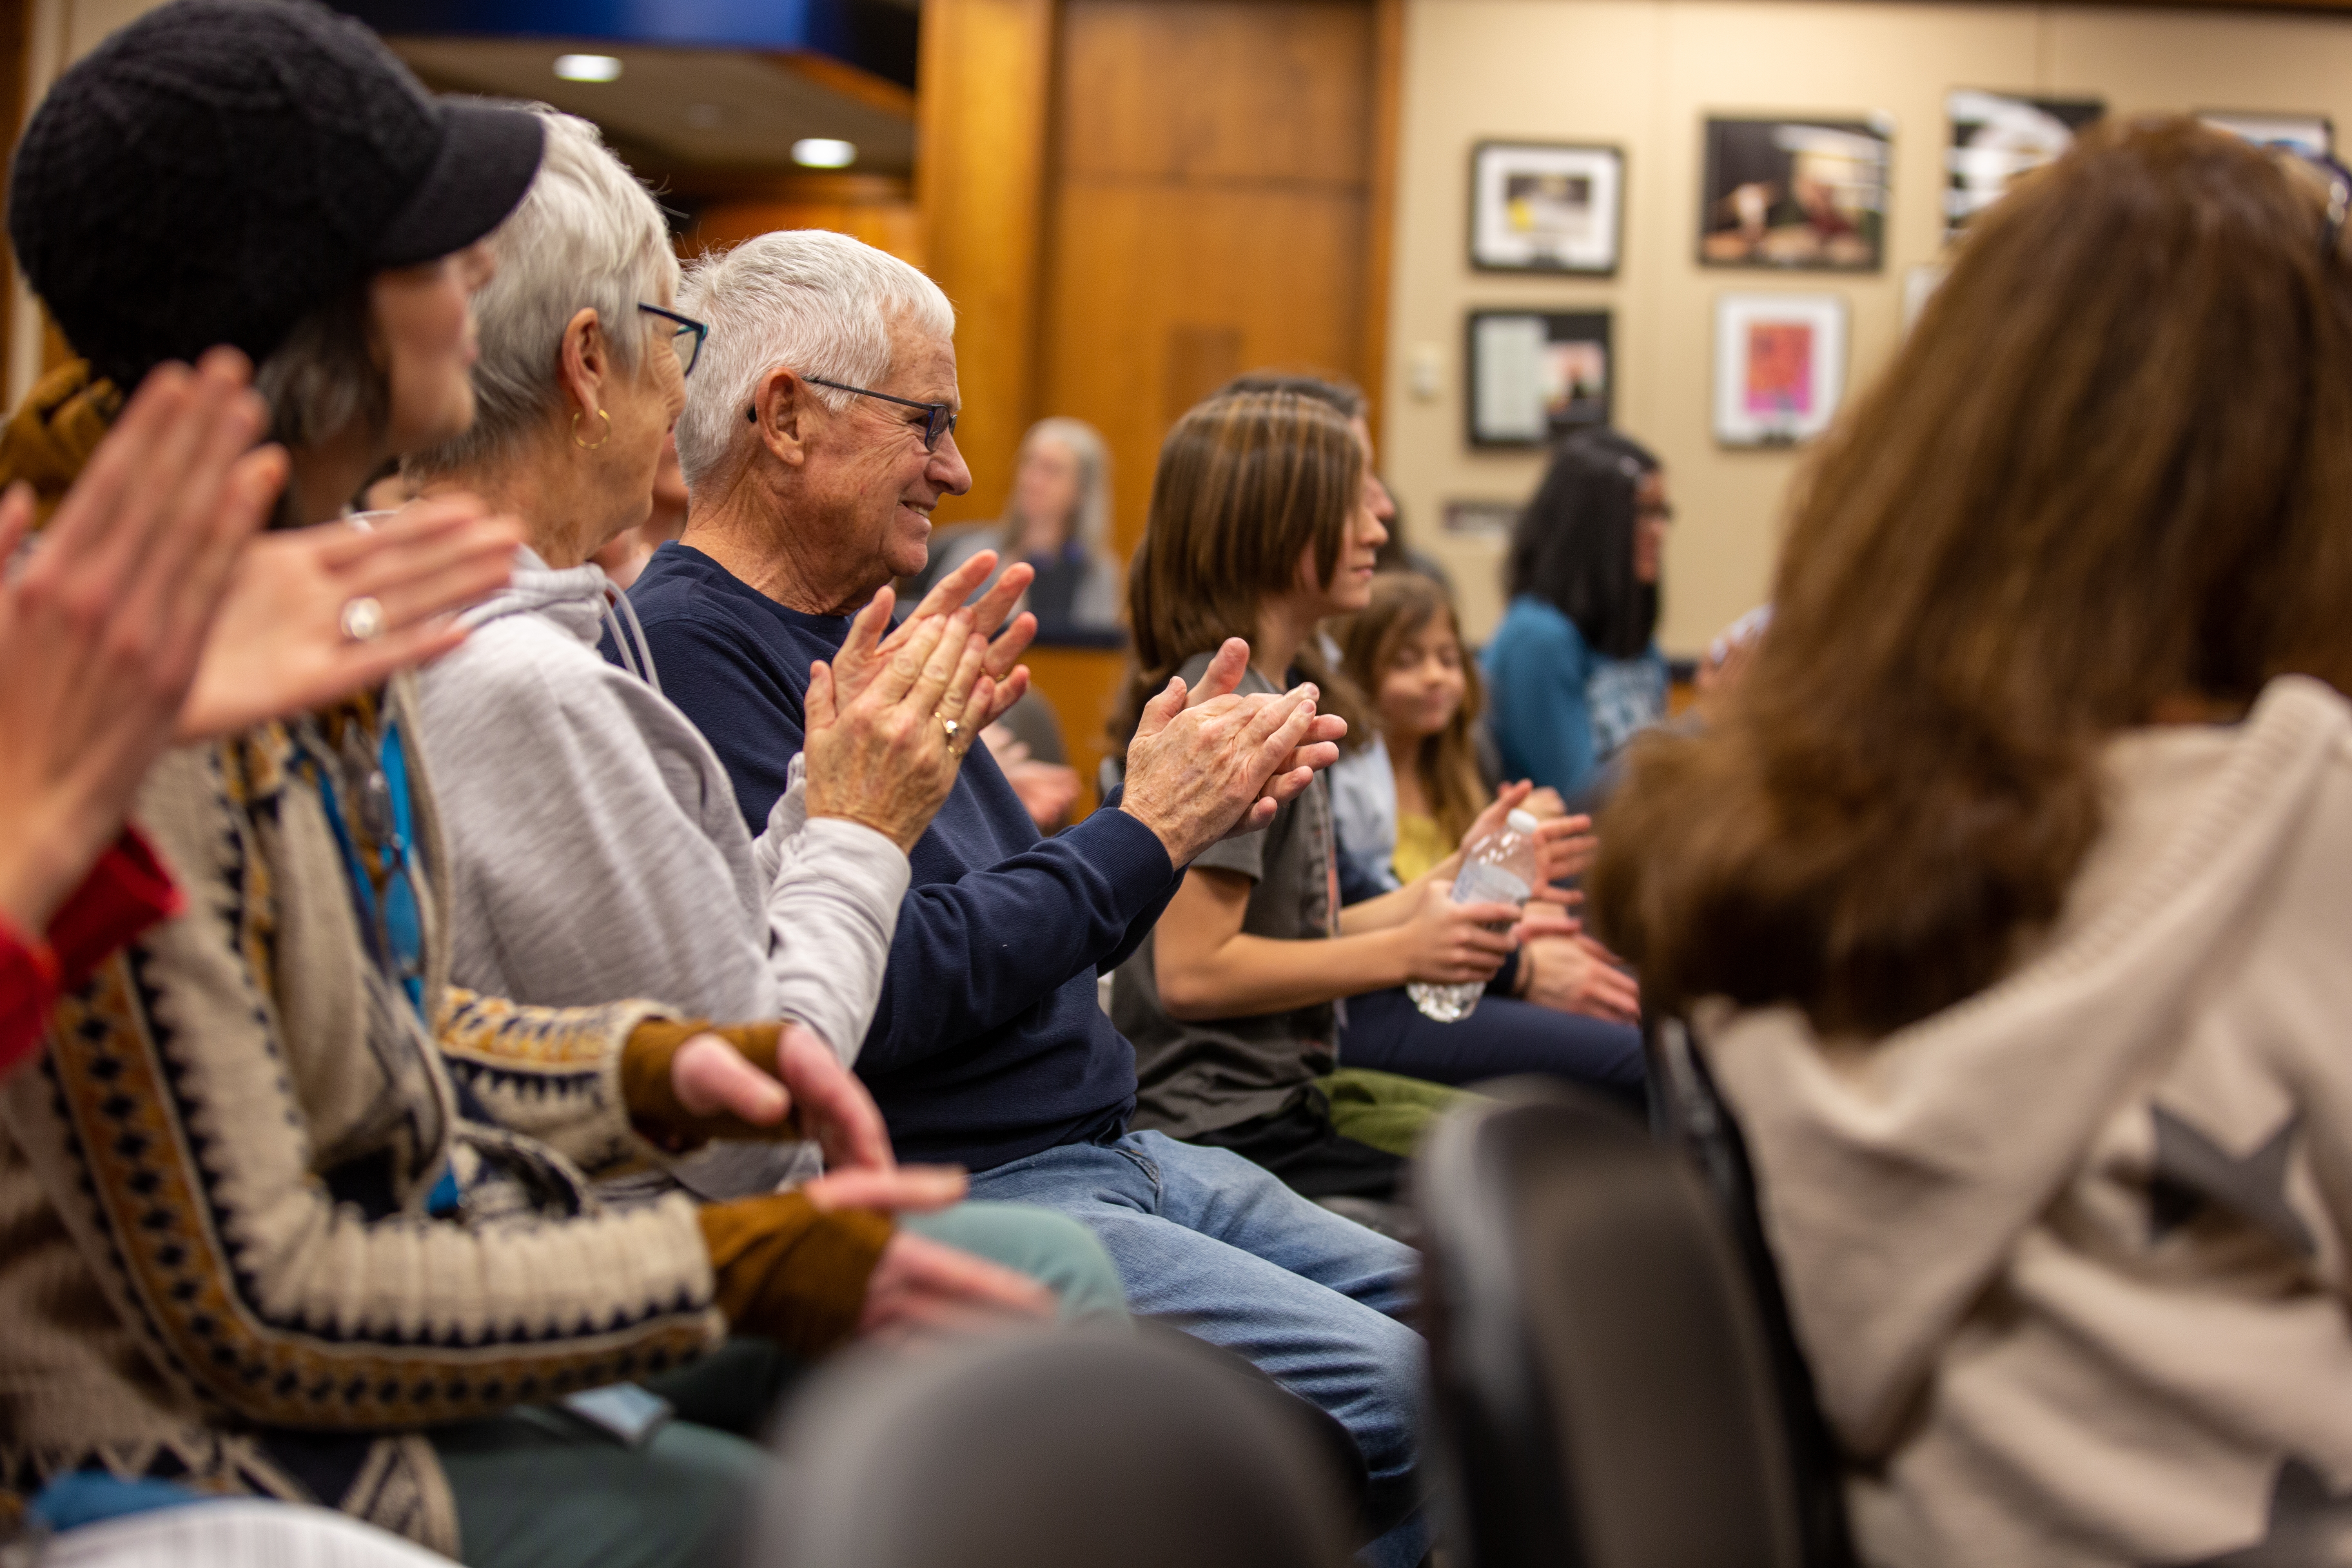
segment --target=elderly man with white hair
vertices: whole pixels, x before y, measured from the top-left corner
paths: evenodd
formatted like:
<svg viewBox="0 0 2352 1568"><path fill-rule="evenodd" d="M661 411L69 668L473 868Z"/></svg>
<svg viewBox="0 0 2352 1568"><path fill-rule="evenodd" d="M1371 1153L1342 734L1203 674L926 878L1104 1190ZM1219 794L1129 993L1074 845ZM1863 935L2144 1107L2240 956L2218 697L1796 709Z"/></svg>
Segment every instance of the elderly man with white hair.
<svg viewBox="0 0 2352 1568"><path fill-rule="evenodd" d="M1415 1471L1421 1341L1405 1324L1418 1260L1410 1249L1318 1207L1238 1156L1128 1130L1136 1093L1133 1051L1097 1006L1095 981L1139 945L1196 854L1227 833L1261 825L1334 756L1338 722L1312 715L1312 689L1270 698L1232 697L1248 650L1233 641L1195 693L1176 683L1148 707L1127 756L1126 789L1076 828L1043 840L985 747L976 750L910 857L913 884L898 915L881 1000L856 1061L904 1157L964 1164L975 1196L1039 1204L1090 1226L1117 1263L1130 1308L1239 1352L1348 1426L1370 1472L1368 1564L1413 1564L1427 1548ZM676 435L691 502L684 536L658 550L630 595L670 696L709 738L726 765L747 825L763 825L801 746L812 662L830 658L878 587L924 566L933 507L971 483L952 436L958 401L951 307L917 269L838 234L799 231L762 236L691 270L679 309L710 325L710 340ZM1011 662L1033 625L1023 616L991 651L991 673L1019 688ZM971 738L943 719L939 744L961 749Z"/></svg>

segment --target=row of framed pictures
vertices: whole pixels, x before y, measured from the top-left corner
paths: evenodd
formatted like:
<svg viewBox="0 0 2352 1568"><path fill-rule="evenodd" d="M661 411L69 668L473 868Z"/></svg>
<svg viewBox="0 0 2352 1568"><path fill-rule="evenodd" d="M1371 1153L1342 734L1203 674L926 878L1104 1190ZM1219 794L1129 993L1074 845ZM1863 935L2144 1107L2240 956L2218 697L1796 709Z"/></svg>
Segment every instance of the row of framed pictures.
<svg viewBox="0 0 2352 1568"><path fill-rule="evenodd" d="M1705 164L1698 224L1697 259L1706 266L1870 272L1883 268L1893 125L1885 116L1812 118L1708 118L1704 128ZM1613 276L1621 253L1626 161L1622 151L1609 146L1486 142L1472 152L1470 260L1480 269ZM2105 114L2103 102L1959 89L1946 97L1949 133L1944 206L1947 235L1955 234L2022 174L2063 153L2080 130ZM2332 123L2325 116L2206 112L2200 118L2252 140L2325 156L2332 153Z"/></svg>
<svg viewBox="0 0 2352 1568"><path fill-rule="evenodd" d="M1712 410L1715 437L1727 447L1790 446L1826 429L1843 396L1847 351L1847 302L1836 294L1725 293L1716 300ZM1496 310L1471 311L1467 330L1467 433L1473 447L1489 448L1540 447L1578 425L1611 422L1615 371L1611 313L1606 310L1545 311Z"/></svg>

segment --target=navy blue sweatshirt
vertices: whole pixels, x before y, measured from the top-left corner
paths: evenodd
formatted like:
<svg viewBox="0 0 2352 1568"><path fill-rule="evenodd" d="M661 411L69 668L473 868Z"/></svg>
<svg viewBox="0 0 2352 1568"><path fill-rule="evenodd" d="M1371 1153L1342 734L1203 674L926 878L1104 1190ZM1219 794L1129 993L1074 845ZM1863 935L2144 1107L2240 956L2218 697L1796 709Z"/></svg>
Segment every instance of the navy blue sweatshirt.
<svg viewBox="0 0 2352 1568"><path fill-rule="evenodd" d="M1097 1005L1097 976L1124 960L1145 937L1181 880L1156 835L1127 813L1106 808L1050 840L1042 837L985 745L974 745L948 799L911 853L911 887L901 909L878 1008L856 1065L884 1112L901 1159L987 1169L1055 1146L1118 1135L1135 1106L1134 1053ZM768 600L701 552L670 542L659 548L630 591L666 693L706 734L729 770L747 826L761 832L803 741L803 696L812 660L832 658L847 634L848 617L803 615Z"/></svg>

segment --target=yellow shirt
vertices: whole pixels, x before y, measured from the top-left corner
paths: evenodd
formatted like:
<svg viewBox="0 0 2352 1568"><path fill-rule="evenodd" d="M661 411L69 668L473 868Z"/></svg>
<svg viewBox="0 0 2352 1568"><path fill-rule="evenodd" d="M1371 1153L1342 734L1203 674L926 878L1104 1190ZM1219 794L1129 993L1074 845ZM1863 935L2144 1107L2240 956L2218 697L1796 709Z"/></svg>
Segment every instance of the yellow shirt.
<svg viewBox="0 0 2352 1568"><path fill-rule="evenodd" d="M1433 816L1400 813L1397 819L1396 842L1391 866L1401 881L1411 882L1424 875L1453 852L1456 846L1447 841Z"/></svg>

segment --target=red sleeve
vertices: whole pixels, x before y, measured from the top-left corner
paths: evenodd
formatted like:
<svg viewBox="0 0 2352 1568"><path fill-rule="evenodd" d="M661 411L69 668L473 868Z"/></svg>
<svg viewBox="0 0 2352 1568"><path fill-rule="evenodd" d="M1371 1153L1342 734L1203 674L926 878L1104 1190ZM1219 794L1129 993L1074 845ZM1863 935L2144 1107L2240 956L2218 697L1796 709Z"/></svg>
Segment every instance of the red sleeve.
<svg viewBox="0 0 2352 1568"><path fill-rule="evenodd" d="M58 989L58 969L56 957L47 943L26 940L4 920L0 920L0 1077L10 1072L37 1051Z"/></svg>
<svg viewBox="0 0 2352 1568"><path fill-rule="evenodd" d="M122 836L100 858L83 882L51 920L47 935L55 954L58 984L68 990L80 985L103 961L156 922L180 913L184 900L148 841L134 827L126 826Z"/></svg>

